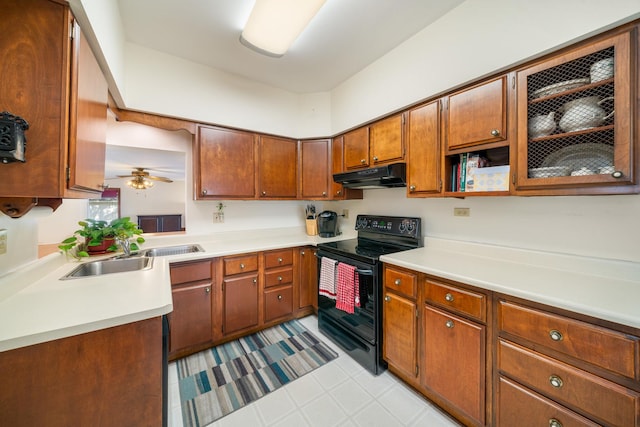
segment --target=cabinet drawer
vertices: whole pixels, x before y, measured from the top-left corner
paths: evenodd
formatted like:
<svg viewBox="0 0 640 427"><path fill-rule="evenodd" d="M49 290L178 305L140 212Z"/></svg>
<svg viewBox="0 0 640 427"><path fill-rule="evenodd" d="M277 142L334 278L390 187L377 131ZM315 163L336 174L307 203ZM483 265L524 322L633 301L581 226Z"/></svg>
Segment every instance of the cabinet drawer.
<svg viewBox="0 0 640 427"><path fill-rule="evenodd" d="M633 379L639 378L635 362L639 360L638 351L638 338L584 322L503 301L499 305L498 321L500 330L544 346Z"/></svg>
<svg viewBox="0 0 640 427"><path fill-rule="evenodd" d="M409 272L402 271L386 267L384 275L384 284L386 289L395 291L415 299L417 295L417 275Z"/></svg>
<svg viewBox="0 0 640 427"><path fill-rule="evenodd" d="M608 425L625 426L638 426L640 410L640 394L624 387L541 354L503 340L499 340L498 351L498 368L504 374L550 398L562 404L572 406L578 410Z"/></svg>
<svg viewBox="0 0 640 427"><path fill-rule="evenodd" d="M225 276L249 272L257 271L258 267L258 259L257 254L251 254L235 257L226 257L223 259L224 269L224 274Z"/></svg>
<svg viewBox="0 0 640 427"><path fill-rule="evenodd" d="M207 261L194 262L171 264L170 271L171 284L174 285L184 283L206 280L210 280L212 276L211 261L207 260Z"/></svg>
<svg viewBox="0 0 640 427"><path fill-rule="evenodd" d="M283 250L268 252L264 254L265 268L267 269L287 265L292 265L293 261L293 249L287 249Z"/></svg>
<svg viewBox="0 0 640 427"><path fill-rule="evenodd" d="M270 289L264 292L264 298L265 322L289 315L293 314L293 297L292 286L287 286Z"/></svg>
<svg viewBox="0 0 640 427"><path fill-rule="evenodd" d="M426 287L426 301L434 305L448 309L466 315L483 322L486 322L486 295L449 285L431 282L427 282Z"/></svg>
<svg viewBox="0 0 640 427"><path fill-rule="evenodd" d="M499 380L498 391L497 426L511 427L512 426L527 427L550 426L575 427L595 427L599 425L552 401L501 376Z"/></svg>
<svg viewBox="0 0 640 427"><path fill-rule="evenodd" d="M283 268L285 269L272 270L265 273L265 287L277 286L280 285L291 284L293 281L293 267Z"/></svg>

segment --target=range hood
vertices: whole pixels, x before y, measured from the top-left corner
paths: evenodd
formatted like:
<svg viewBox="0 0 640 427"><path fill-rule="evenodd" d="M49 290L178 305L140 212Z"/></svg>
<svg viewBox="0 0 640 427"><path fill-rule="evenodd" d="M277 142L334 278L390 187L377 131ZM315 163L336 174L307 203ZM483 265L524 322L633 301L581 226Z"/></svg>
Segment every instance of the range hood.
<svg viewBox="0 0 640 427"><path fill-rule="evenodd" d="M365 189L399 187L406 187L406 163L395 163L392 164L354 171L336 174L333 175L334 182L342 184L346 188L358 188Z"/></svg>

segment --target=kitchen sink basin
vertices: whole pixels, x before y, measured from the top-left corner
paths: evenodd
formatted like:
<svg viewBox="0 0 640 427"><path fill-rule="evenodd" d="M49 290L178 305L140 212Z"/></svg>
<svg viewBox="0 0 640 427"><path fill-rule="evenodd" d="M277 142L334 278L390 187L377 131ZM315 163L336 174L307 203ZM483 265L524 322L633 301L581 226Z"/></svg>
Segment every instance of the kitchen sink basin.
<svg viewBox="0 0 640 427"><path fill-rule="evenodd" d="M138 254L147 257L156 257L176 255L192 253L199 252L204 252L204 249L200 245L194 244L190 244L188 245L183 245L163 247L153 248L140 251Z"/></svg>
<svg viewBox="0 0 640 427"><path fill-rule="evenodd" d="M70 279L83 278L108 274L146 270L151 268L153 263L153 258L149 257L131 257L133 258L114 259L110 259L88 262L81 264L69 273L61 278L61 280L66 280Z"/></svg>

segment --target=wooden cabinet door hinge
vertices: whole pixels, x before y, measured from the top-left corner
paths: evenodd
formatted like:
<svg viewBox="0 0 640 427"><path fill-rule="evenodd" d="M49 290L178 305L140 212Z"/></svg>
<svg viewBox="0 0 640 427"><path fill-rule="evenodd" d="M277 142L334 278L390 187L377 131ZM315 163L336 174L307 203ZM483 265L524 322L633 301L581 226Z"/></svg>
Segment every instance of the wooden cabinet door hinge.
<svg viewBox="0 0 640 427"><path fill-rule="evenodd" d="M417 364L415 367L415 376L417 377L419 374L419 367Z"/></svg>
<svg viewBox="0 0 640 427"><path fill-rule="evenodd" d="M71 175L71 171L70 166L67 166L66 169L66 181L69 182L70 180Z"/></svg>

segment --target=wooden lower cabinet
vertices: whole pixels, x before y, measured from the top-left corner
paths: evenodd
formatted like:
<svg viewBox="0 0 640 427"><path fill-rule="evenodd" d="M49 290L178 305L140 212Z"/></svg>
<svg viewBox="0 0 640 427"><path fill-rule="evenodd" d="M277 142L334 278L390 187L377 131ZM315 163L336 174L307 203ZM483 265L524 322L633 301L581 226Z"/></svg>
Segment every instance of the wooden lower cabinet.
<svg viewBox="0 0 640 427"><path fill-rule="evenodd" d="M498 380L497 394L498 398L498 408L496 417L498 426L537 427L541 426L558 427L595 427L599 425L534 392L507 378L500 376Z"/></svg>
<svg viewBox="0 0 640 427"><path fill-rule="evenodd" d="M310 309L317 313L318 305L318 262L316 256L316 248L310 246L298 249L299 263L299 289L297 310L302 310L306 309L310 311Z"/></svg>
<svg viewBox="0 0 640 427"><path fill-rule="evenodd" d="M384 296L383 309L383 329L385 333L385 338L383 341L383 353L384 359L396 369L413 379L417 378L418 374L417 352L418 348L418 329L417 306L416 302L399 295L386 291Z"/></svg>
<svg viewBox="0 0 640 427"><path fill-rule="evenodd" d="M265 290L264 295L264 304L265 322L270 322L285 317L291 316L293 312L293 289L291 285L286 286L275 287Z"/></svg>
<svg viewBox="0 0 640 427"><path fill-rule="evenodd" d="M223 333L226 335L242 330L257 326L259 322L258 303L258 273L252 273L246 275L235 277L229 277L224 279L222 288L224 309L223 316Z"/></svg>
<svg viewBox="0 0 640 427"><path fill-rule="evenodd" d="M172 288L173 310L168 316L170 333L169 340L169 359L173 360L186 354L203 349L210 345L213 341L212 311L213 307L213 279L212 260L190 261L170 264L170 272Z"/></svg>
<svg viewBox="0 0 640 427"><path fill-rule="evenodd" d="M423 333L424 345L422 382L424 387L436 394L454 408L477 425L485 425L485 352L486 327L453 314L437 309L427 304L424 306Z"/></svg>
<svg viewBox="0 0 640 427"><path fill-rule="evenodd" d="M41 426L56 427L79 426L125 426L156 427L162 425L162 323L161 316L145 320L7 351L0 352L0 375L2 382L0 389L0 424L4 426Z"/></svg>
<svg viewBox="0 0 640 427"><path fill-rule="evenodd" d="M171 333L169 350L171 354L183 349L202 344L210 343L213 339L212 330L212 302L211 283L198 283L193 285L180 286L176 287L172 290L173 305L173 312L169 315L170 329Z"/></svg>

